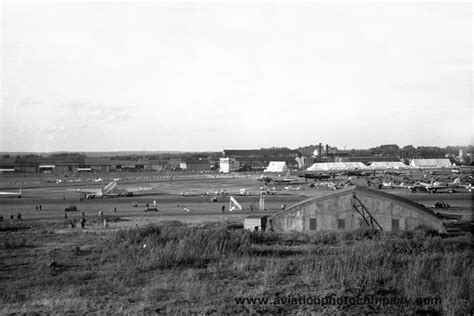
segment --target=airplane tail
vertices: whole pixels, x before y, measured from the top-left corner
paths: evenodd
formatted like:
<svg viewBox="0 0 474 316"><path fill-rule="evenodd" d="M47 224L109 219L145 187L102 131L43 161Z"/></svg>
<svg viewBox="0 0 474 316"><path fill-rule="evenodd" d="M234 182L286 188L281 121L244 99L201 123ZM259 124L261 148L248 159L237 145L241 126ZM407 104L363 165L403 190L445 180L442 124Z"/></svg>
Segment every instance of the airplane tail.
<svg viewBox="0 0 474 316"><path fill-rule="evenodd" d="M230 211L232 211L236 209L237 207L240 210L242 210L242 207L233 196L230 196Z"/></svg>
<svg viewBox="0 0 474 316"><path fill-rule="evenodd" d="M114 190L117 185L117 182L115 181L113 181L111 182L105 186L102 190L102 195L105 195L110 193Z"/></svg>
<svg viewBox="0 0 474 316"><path fill-rule="evenodd" d="M461 181L459 177L457 177L453 182L453 184L460 184L461 182Z"/></svg>

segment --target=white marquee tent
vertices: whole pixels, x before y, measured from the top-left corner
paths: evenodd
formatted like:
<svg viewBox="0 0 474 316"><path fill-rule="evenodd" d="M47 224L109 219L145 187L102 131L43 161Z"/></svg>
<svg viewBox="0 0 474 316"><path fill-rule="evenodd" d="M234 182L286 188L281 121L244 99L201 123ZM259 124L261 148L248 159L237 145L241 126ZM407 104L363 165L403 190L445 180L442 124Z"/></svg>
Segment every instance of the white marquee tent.
<svg viewBox="0 0 474 316"><path fill-rule="evenodd" d="M358 170L367 169L369 168L361 162L329 162L327 163L314 163L314 164L305 170L310 171L328 171L349 170L353 170L360 169Z"/></svg>
<svg viewBox="0 0 474 316"><path fill-rule="evenodd" d="M410 166L416 168L449 168L453 167L449 159L445 158L440 158L436 159L412 159L410 163Z"/></svg>
<svg viewBox="0 0 474 316"><path fill-rule="evenodd" d="M283 172L287 172L288 170L287 166L285 161L272 161L268 164L270 165L263 171L266 172L279 172L279 173Z"/></svg>
<svg viewBox="0 0 474 316"><path fill-rule="evenodd" d="M409 168L411 167L407 165L400 161L392 161L390 162L381 161L377 162L373 162L370 164L370 168L375 169L402 169Z"/></svg>

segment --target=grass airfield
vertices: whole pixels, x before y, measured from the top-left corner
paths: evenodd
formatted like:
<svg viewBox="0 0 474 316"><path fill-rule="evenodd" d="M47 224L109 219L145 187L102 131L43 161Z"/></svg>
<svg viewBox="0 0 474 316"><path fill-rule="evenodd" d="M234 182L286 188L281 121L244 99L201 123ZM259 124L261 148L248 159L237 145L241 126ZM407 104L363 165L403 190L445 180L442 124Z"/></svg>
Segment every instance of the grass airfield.
<svg viewBox="0 0 474 316"><path fill-rule="evenodd" d="M70 190L79 187L99 187L107 184L108 178L99 184L88 181L57 183L46 182L51 176L17 178L1 176L0 185L10 189L21 182L24 198L0 199L0 213L5 219L0 225L0 283L1 293L0 313L47 313L51 314L103 312L108 313L270 313L380 313L413 313L424 311L455 315L472 312L472 236L467 232L454 237L441 236L425 227L413 232L383 233L366 230L350 232L322 232L312 236L296 234L282 235L243 231L240 227L243 219L250 214L271 214L279 210L282 204L290 205L309 196L320 194L326 190L309 189L306 184L299 190L285 190L283 185L276 187L278 194L266 196L266 211L251 212L247 209L252 204L258 208L260 182L254 180L258 175L229 178L195 177L167 179L141 173L128 175L118 183L126 187L152 187L145 195L80 201L78 194ZM284 297L330 297L378 297L441 298L420 304L325 304L293 304L274 299ZM463 222L472 220L472 196L467 193L412 194L405 191L391 190L427 206L440 199L452 205L449 212L462 215ZM64 206L75 205L86 213L86 229L72 229L64 217ZM245 210L229 212L229 196L217 196L218 203L209 199L221 190L230 192L242 205ZM109 217L109 227L105 228L98 217L99 210ZM246 298L268 298L269 302L237 302ZM22 212L23 220L10 223L8 216ZM152 207L154 200L160 212L145 212L147 202ZM236 194L242 187L250 190L250 196L241 197ZM68 219L81 216L70 211ZM36 211L35 206L42 204L42 211ZM220 212L224 204L227 211Z"/></svg>

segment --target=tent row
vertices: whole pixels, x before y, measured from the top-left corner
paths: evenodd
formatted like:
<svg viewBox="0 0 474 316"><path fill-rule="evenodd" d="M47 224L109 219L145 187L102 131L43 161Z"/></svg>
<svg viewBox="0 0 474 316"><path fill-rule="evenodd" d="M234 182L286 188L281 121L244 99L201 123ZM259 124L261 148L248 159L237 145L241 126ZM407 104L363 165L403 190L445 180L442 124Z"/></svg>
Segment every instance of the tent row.
<svg viewBox="0 0 474 316"><path fill-rule="evenodd" d="M350 170L379 169L400 169L421 168L419 169L428 168L449 168L453 167L453 166L447 157L446 159L412 159L409 166L400 161L385 162L383 161L377 162L373 162L368 166L360 162L334 162L318 163L314 163L311 167L307 168L307 171L331 171L346 170Z"/></svg>
<svg viewBox="0 0 474 316"><path fill-rule="evenodd" d="M360 162L327 162L323 163L315 163L306 170L309 171L328 171L347 170L358 169L360 170L365 169L369 169L369 167Z"/></svg>
<svg viewBox="0 0 474 316"><path fill-rule="evenodd" d="M408 165L407 165L400 161L393 161L389 162L382 161L378 162L373 162L370 164L370 168L375 169L399 169L412 168Z"/></svg>
<svg viewBox="0 0 474 316"><path fill-rule="evenodd" d="M453 166L447 157L442 159L412 159L409 166L400 161L384 161L372 162L369 167L361 162L329 162L315 163L305 170L309 171L320 172L347 170L381 169L398 169L421 168L450 168ZM288 171L288 167L284 161L271 161L268 166L263 172L284 172Z"/></svg>

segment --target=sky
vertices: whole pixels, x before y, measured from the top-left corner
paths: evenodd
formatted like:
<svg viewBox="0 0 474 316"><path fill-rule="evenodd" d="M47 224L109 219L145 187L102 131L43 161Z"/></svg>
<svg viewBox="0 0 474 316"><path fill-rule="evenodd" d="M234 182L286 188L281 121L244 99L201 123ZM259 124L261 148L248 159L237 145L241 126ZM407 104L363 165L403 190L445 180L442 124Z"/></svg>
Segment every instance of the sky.
<svg viewBox="0 0 474 316"><path fill-rule="evenodd" d="M4 1L1 6L1 64L0 151L99 151L134 150L175 151L220 151L224 149L248 149L277 146L293 148L320 143L343 148L368 148L383 144L426 146L473 145L473 32L473 8L470 2L452 3L404 2L297 2L187 2L22 2Z"/></svg>

